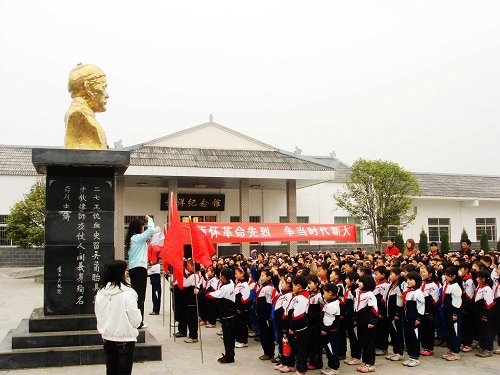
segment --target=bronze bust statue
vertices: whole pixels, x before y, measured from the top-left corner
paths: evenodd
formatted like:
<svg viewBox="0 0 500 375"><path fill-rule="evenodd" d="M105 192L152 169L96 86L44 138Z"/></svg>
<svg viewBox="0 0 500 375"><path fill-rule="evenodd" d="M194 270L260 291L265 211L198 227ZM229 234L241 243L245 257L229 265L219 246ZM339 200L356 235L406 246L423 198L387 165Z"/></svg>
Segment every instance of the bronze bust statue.
<svg viewBox="0 0 500 375"><path fill-rule="evenodd" d="M106 109L106 104L108 97L106 90L107 86L106 77L103 71L95 65L87 64L80 64L69 73L68 88L73 100L65 116L66 132L65 137L64 148L69 149L98 150L104 150L108 148L105 132L95 117L95 112L104 112Z"/></svg>

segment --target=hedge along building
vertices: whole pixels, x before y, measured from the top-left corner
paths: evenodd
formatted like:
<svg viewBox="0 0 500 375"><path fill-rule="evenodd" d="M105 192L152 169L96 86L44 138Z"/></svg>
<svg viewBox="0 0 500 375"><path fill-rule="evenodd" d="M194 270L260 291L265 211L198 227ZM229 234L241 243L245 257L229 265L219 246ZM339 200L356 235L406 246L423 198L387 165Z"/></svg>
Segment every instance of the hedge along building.
<svg viewBox="0 0 500 375"><path fill-rule="evenodd" d="M171 191L179 195L179 212L182 217L190 216L197 221L287 222L334 223L351 223L355 221L346 212L338 209L331 195L337 191L345 188L345 181L350 167L337 159L334 154L322 157L305 156L297 149L294 153L281 150L216 123L210 118L209 122L127 148L131 151L131 164L124 176L117 179L115 231L116 257L123 258L123 241L125 228L132 218L146 214L153 215L157 226L167 222L168 212L164 206L165 195ZM486 231L492 241L497 239L497 223L500 216L500 177L420 173L414 173L422 186L422 196L415 198L416 221L402 231L404 237L418 239L422 228L429 234L430 240L440 240L443 232L447 231L452 242L458 242L463 228L467 230L472 241L478 240L482 230ZM0 245L10 245L5 238L3 221L10 211L10 207L26 193L37 177L31 162L31 147L17 146L0 146ZM307 243L267 243L218 245L219 254L225 255L241 251L247 255L251 247L263 251L287 251L344 248L346 244L311 241ZM358 242L366 245L373 241L366 231L358 228Z"/></svg>

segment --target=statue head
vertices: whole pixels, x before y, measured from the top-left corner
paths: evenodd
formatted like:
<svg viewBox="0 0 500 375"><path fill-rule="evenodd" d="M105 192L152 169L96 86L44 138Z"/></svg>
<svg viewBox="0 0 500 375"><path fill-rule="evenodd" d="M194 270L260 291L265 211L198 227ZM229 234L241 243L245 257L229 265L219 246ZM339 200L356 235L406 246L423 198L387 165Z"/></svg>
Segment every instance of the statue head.
<svg viewBox="0 0 500 375"><path fill-rule="evenodd" d="M90 64L77 64L79 65L70 72L68 82L68 90L71 94L72 98L80 97L84 99L89 107L95 112L104 112L106 109L106 103L109 96L106 91L107 85L105 73L97 66Z"/></svg>

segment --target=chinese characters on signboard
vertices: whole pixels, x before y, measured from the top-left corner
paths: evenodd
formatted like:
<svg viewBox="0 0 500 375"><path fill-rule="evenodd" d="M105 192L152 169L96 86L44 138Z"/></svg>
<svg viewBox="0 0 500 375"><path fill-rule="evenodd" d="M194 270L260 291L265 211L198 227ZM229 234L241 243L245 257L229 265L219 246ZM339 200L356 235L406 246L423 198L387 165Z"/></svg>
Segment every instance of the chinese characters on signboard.
<svg viewBox="0 0 500 375"><path fill-rule="evenodd" d="M225 211L225 195L221 194L178 194L177 199L178 211ZM160 210L164 211L168 210L169 197L169 193L162 193L161 196L160 206Z"/></svg>
<svg viewBox="0 0 500 375"><path fill-rule="evenodd" d="M102 174L98 177L80 177L47 175L45 274L44 313L49 314L92 314L95 295L100 285L100 272L104 263L114 257L113 229L114 225L114 177L112 172Z"/></svg>

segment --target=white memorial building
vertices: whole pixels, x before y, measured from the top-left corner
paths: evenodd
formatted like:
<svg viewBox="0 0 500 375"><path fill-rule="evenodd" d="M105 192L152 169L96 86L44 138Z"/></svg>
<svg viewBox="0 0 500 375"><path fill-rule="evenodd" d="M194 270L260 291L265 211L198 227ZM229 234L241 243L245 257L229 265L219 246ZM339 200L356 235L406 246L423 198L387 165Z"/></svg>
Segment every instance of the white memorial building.
<svg viewBox="0 0 500 375"><path fill-rule="evenodd" d="M334 154L327 156L308 156L281 150L216 123L211 118L209 122L149 141L125 148L131 151L131 163L124 176L116 178L115 237L116 257L123 257L123 234L127 224L132 218L146 214L152 215L156 225L163 226L169 214L164 205L169 192L175 192L180 199L179 210L181 217L191 217L198 222L265 222L354 223L345 211L338 209L332 195L345 187L345 179L349 172L349 166L335 158ZM464 227L472 241L478 240L484 229L492 241L498 241L497 224L500 217L500 176L459 175L455 174L415 173L423 193L413 201L417 219L402 231L404 237L418 240L422 227L429 235L429 241L439 241L443 231L448 231L451 242L458 242ZM12 246L5 236L5 221L11 207L27 193L38 176L31 162L31 151L35 146L0 145L0 246ZM218 245L219 254L230 254L241 251L247 255L251 247L264 251L289 251L293 253L302 249L332 248L332 243L311 241L306 243L263 243L235 245ZM364 230L358 228L358 247L374 242Z"/></svg>

